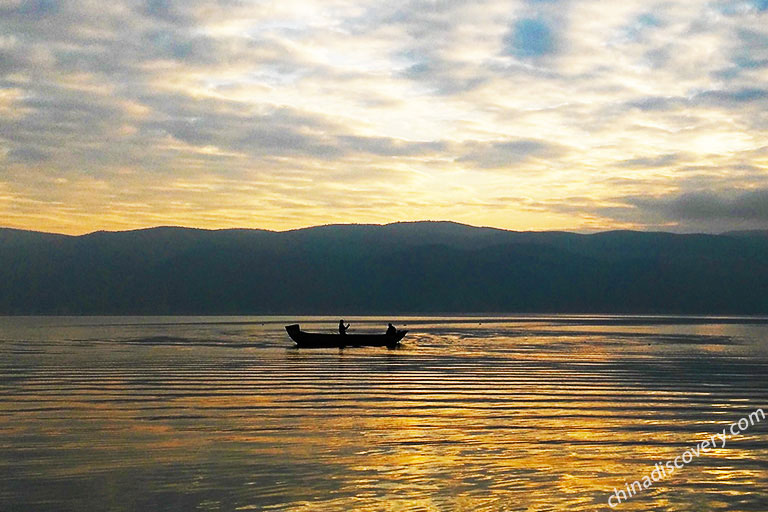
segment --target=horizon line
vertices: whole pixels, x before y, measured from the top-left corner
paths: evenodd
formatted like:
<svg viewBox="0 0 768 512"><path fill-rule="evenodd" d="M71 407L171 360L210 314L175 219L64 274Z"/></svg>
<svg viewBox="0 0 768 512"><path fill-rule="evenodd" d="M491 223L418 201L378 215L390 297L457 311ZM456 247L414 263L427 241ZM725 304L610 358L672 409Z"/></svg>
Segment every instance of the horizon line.
<svg viewBox="0 0 768 512"><path fill-rule="evenodd" d="M768 233L768 229L729 230L720 232L687 231L681 232L667 231L655 229L651 230L637 229L609 229L580 230L562 229L540 230L533 229L525 230L516 230L493 226L481 225L476 225L450 220L421 219L409 221L398 221L383 223L374 223L366 222L332 223L312 225L282 230L253 227L205 228L192 226L164 224L119 230L102 229L76 234L60 232L20 228L9 226L0 226L0 230L5 230L52 235L77 238L102 233L125 233L163 229L179 229L212 232L237 231L258 231L274 233L287 233L319 228L360 226L383 227L401 224L452 224L477 229L486 229L514 233L567 233L587 236L604 233L619 232L650 233L680 235L702 235L717 236L735 233L757 233L764 232Z"/></svg>

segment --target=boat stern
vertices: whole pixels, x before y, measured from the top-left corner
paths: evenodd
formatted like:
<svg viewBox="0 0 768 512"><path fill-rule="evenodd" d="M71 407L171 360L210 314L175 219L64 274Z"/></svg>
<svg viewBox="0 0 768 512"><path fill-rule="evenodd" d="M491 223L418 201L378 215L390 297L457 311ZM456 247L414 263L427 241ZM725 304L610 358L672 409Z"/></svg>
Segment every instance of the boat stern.
<svg viewBox="0 0 768 512"><path fill-rule="evenodd" d="M298 324L293 324L285 326L285 328L291 339L297 343L299 343L298 338L298 336L300 332L300 325Z"/></svg>

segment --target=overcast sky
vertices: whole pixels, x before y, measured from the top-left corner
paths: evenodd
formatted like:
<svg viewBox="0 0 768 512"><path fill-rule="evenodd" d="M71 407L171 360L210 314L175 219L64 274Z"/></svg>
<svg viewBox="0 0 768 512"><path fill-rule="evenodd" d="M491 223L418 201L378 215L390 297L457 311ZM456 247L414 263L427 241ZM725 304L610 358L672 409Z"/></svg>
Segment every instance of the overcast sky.
<svg viewBox="0 0 768 512"><path fill-rule="evenodd" d="M621 228L704 232L768 227L768 0L722 1L649 1L483 0L467 1L261 0L0 0L0 226L73 233L164 225L282 229L330 223L439 219L516 229L599 230Z"/></svg>

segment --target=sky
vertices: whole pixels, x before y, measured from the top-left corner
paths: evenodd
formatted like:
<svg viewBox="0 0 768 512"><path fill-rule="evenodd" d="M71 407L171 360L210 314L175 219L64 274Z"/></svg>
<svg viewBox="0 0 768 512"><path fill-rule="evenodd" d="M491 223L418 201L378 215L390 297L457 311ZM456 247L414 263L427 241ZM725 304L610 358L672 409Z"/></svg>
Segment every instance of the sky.
<svg viewBox="0 0 768 512"><path fill-rule="evenodd" d="M0 0L0 226L75 234L166 225L284 229L331 223L378 223L432 219L521 230L596 230L627 229L702 232L768 228L768 0L719 1L421 0L218 0Z"/></svg>

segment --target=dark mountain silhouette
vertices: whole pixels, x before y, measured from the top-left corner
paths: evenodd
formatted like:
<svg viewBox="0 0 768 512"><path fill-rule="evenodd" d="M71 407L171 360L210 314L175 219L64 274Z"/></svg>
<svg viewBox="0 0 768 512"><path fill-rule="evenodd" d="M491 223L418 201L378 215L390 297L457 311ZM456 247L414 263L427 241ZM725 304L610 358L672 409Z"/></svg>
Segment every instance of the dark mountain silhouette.
<svg viewBox="0 0 768 512"><path fill-rule="evenodd" d="M731 231L723 234L731 236L754 237L760 236L763 237L768 237L768 230L747 230L743 231Z"/></svg>
<svg viewBox="0 0 768 512"><path fill-rule="evenodd" d="M0 228L0 314L317 314L475 312L506 312L768 314L768 239L763 232L744 232L713 235L616 231L587 235L563 232L518 232L468 226L449 222L419 222L382 225L332 225L282 232L259 230L207 230L167 227L121 232L99 232L77 237Z"/></svg>

